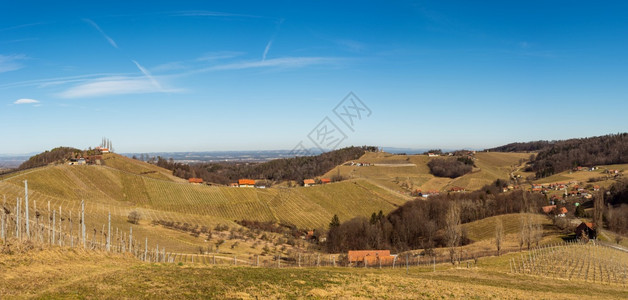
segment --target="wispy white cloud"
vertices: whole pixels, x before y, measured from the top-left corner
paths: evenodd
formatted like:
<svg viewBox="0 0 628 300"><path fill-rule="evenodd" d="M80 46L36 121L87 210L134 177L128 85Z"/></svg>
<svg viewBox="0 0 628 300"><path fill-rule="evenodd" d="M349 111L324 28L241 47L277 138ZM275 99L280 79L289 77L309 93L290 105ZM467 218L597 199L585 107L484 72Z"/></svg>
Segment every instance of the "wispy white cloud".
<svg viewBox="0 0 628 300"><path fill-rule="evenodd" d="M84 19L82 20L91 25L100 32L103 36L113 47L118 48L118 47L115 41L109 36L93 21L89 19Z"/></svg>
<svg viewBox="0 0 628 300"><path fill-rule="evenodd" d="M8 44L19 43L29 41L38 40L38 38L23 38L19 39L9 40L4 41L0 41L0 44Z"/></svg>
<svg viewBox="0 0 628 300"><path fill-rule="evenodd" d="M150 68L153 72L162 72L169 71L184 70L188 68L184 62L180 61L173 61L175 62L170 62L158 65Z"/></svg>
<svg viewBox="0 0 628 300"><path fill-rule="evenodd" d="M219 51L217 52L208 52L196 59L196 61L212 61L226 59L232 58L244 55L245 54L244 52L230 51Z"/></svg>
<svg viewBox="0 0 628 300"><path fill-rule="evenodd" d="M273 41L273 39L271 39L267 44L263 53L263 55L262 60L265 61L266 59L266 57L272 45Z"/></svg>
<svg viewBox="0 0 628 300"><path fill-rule="evenodd" d="M0 73L5 72L14 71L23 68L23 64L19 62L28 58L24 55L19 54L21 55L0 55Z"/></svg>
<svg viewBox="0 0 628 300"><path fill-rule="evenodd" d="M254 61L242 62L220 65L210 67L202 70L208 71L221 70L234 70L271 67L286 68L294 68L320 64L329 64L339 61L335 58L321 57L284 57L282 58L277 58L258 61Z"/></svg>
<svg viewBox="0 0 628 300"><path fill-rule="evenodd" d="M196 68L200 65L202 65L198 63L216 63L217 61L226 60L240 56L244 55L246 52L226 51L220 51L216 52L209 52L202 55L194 59L189 60L175 61L165 63L149 68L152 72L162 72L182 70L188 70Z"/></svg>
<svg viewBox="0 0 628 300"><path fill-rule="evenodd" d="M23 104L36 104L40 103L40 101L33 99L23 98L15 101L14 104L18 105Z"/></svg>
<svg viewBox="0 0 628 300"><path fill-rule="evenodd" d="M354 52L358 52L362 51L365 47L366 46L362 43L354 40L346 39L339 39L335 40L335 42L342 47L350 51Z"/></svg>
<svg viewBox="0 0 628 300"><path fill-rule="evenodd" d="M156 86L154 82L148 78L144 77L105 77L76 85L58 94L59 97L66 98L82 98L129 94L161 93L168 92L177 92L180 90L168 89Z"/></svg>
<svg viewBox="0 0 628 300"><path fill-rule="evenodd" d="M260 16L241 14L223 12L209 11L179 11L177 12L173 12L172 14L173 16L190 17L197 17L195 16L202 17L239 17L256 18L260 18Z"/></svg>
<svg viewBox="0 0 628 300"><path fill-rule="evenodd" d="M276 28L275 32L271 38L268 42L264 50L262 57L262 61L266 60L267 55L278 33L282 24L284 21L283 17L282 19L279 19L276 23Z"/></svg>
<svg viewBox="0 0 628 300"><path fill-rule="evenodd" d="M138 61L132 60L133 62L137 67L146 77L146 78L150 80L156 88L161 89L162 89L162 87L160 83L153 77L151 73L137 62Z"/></svg>
<svg viewBox="0 0 628 300"><path fill-rule="evenodd" d="M27 86L43 87L66 84L76 82L83 82L97 78L108 77L125 76L130 75L125 73L98 73L96 74L89 74L73 76L40 79L21 81L3 84L0 84L0 89L10 88L17 87L29 87Z"/></svg>
<svg viewBox="0 0 628 300"><path fill-rule="evenodd" d="M17 25L9 27L4 28L0 28L0 31L8 31L22 28L34 26L45 24L46 23L40 22L36 23L32 23Z"/></svg>

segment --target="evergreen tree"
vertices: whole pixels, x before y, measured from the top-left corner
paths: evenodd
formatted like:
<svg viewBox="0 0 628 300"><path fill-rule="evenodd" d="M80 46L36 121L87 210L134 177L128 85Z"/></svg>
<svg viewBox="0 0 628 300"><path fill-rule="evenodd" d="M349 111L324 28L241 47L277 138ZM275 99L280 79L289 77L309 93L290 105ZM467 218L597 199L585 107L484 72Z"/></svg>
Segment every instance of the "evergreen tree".
<svg viewBox="0 0 628 300"><path fill-rule="evenodd" d="M332 230L339 227L340 226L340 222L338 217L336 213L332 218L330 224L329 223L330 230Z"/></svg>

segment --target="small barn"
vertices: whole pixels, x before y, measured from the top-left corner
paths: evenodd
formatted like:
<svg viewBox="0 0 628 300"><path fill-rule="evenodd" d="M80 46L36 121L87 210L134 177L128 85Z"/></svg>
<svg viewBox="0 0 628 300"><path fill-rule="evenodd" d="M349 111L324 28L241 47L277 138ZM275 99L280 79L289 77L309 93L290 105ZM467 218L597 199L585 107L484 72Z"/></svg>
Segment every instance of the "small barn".
<svg viewBox="0 0 628 300"><path fill-rule="evenodd" d="M103 156L101 155L91 155L86 157L87 164L92 164L101 165L101 160L102 162Z"/></svg>
<svg viewBox="0 0 628 300"><path fill-rule="evenodd" d="M576 227L575 232L577 238L580 239L584 237L590 239L596 239L597 234L594 223L592 223L582 222L581 224Z"/></svg>
<svg viewBox="0 0 628 300"><path fill-rule="evenodd" d="M331 183L331 180L328 178L322 178L321 180L320 178L321 184L326 184Z"/></svg>
<svg viewBox="0 0 628 300"><path fill-rule="evenodd" d="M315 183L314 179L305 179L303 182L305 187L311 186L316 184Z"/></svg>

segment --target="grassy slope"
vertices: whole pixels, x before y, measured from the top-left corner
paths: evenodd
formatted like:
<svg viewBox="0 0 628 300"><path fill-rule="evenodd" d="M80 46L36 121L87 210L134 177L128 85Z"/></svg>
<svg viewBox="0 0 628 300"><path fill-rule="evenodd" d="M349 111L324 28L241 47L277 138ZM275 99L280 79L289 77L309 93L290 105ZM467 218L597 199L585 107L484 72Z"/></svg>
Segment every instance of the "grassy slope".
<svg viewBox="0 0 628 300"><path fill-rule="evenodd" d="M76 166L60 165L39 169L27 174L21 174L0 183L0 193L19 194L23 180L28 179L30 191L37 197L53 201L53 206L61 205L70 209L77 209L81 199L107 207L111 206L134 207L157 210L164 213L180 213L198 216L210 216L227 220L254 219L262 221L272 220L294 224L301 227L312 228L326 225L334 214L347 218L358 215L367 216L380 210L387 212L404 203L406 199L364 181L345 182L313 187L288 189L284 188L259 189L247 188L213 187L174 182L155 167L146 168L141 162L120 164L114 164L118 169L111 167L110 161L127 160L116 156L107 159L107 166ZM147 215L147 219L160 219L159 216Z"/></svg>
<svg viewBox="0 0 628 300"><path fill-rule="evenodd" d="M8 204L14 206L16 197L23 197L23 180L29 180L29 201L37 203L37 210L43 215L42 220L48 215L47 204L58 210L61 206L65 217L71 212L77 217L81 199L86 201L88 232L100 231L107 220L107 213L112 213L112 226L128 232L130 224L125 221L129 211L136 210L140 212L142 220L138 226L134 226L134 234L139 237L148 237L150 241L158 242L172 251L190 252L201 246L207 247L208 243L202 237L198 238L166 231L149 223L153 220L165 220L201 226L205 225L211 228L217 224L227 224L235 228L234 220L249 219L264 221L276 221L294 224L302 228L325 228L334 214L338 214L342 221L357 216L367 216L380 210L386 213L407 201L403 197L362 180L344 182L314 187L256 189L248 188L213 187L184 183L172 178L164 170L151 165L111 154L107 156L107 166L76 166L62 165L50 166L8 176L0 182L0 195L6 195ZM76 228L76 223L71 227Z"/></svg>
<svg viewBox="0 0 628 300"><path fill-rule="evenodd" d="M476 167L472 173L453 179L436 177L430 174L427 164L430 159L425 155L396 155L385 153L367 153L357 161L378 164L414 164L415 166L394 167L386 166L372 166L368 167L338 166L323 176L329 177L339 173L349 178L363 178L398 192L408 192L400 187L403 182L412 189L420 189L424 191L434 190L445 191L454 186L460 186L470 190L475 190L500 178L505 179L509 178L509 174L519 165L519 159L529 159L529 154L523 153L492 153L478 152L476 156Z"/></svg>
<svg viewBox="0 0 628 300"><path fill-rule="evenodd" d="M504 234L516 234L519 232L521 224L521 214L506 214L508 215L503 215L491 217L468 223L462 225L466 228L468 236L471 240L478 241L492 239L495 237L496 220L501 218L503 227ZM542 224L546 225L550 225L551 221L545 216L538 214L534 214L534 218Z"/></svg>
<svg viewBox="0 0 628 300"><path fill-rule="evenodd" d="M543 184L550 183L578 181L586 184L589 178L602 177L606 177L605 170L612 169L620 170L625 172L628 171L628 164L622 164L618 165L610 165L598 166L598 170L592 171L566 171L544 178L534 181L534 183ZM610 179L592 183L601 186L606 187L614 183L614 180Z"/></svg>
<svg viewBox="0 0 628 300"><path fill-rule="evenodd" d="M186 182L186 180L173 176L171 171L149 164L137 161L124 156L113 154L105 154L104 159L105 165L112 168L126 172L151 178L166 180L177 182Z"/></svg>
<svg viewBox="0 0 628 300"><path fill-rule="evenodd" d="M125 257L96 253L88 253L78 250L46 250L34 251L28 255L0 255L0 263L4 270L0 275L0 292L4 297L73 298L149 298L153 299L208 298L248 299L253 298L390 298L399 299L434 298L463 298L580 299L584 297L598 299L618 299L628 297L628 291L623 286L594 283L581 281L551 280L542 277L508 274L509 260L519 254L480 259L477 267L470 269L456 269L447 264L437 265L436 272L430 267L410 267L407 274L405 268L379 270L358 268L303 268L277 269L242 267L215 267L198 264L169 265L141 263Z"/></svg>

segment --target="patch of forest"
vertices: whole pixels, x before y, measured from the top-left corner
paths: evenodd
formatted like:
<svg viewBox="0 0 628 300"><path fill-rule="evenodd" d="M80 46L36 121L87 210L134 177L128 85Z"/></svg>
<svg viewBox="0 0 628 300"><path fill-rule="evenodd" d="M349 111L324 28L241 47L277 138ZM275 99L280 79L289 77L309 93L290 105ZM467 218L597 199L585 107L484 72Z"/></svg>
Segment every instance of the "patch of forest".
<svg viewBox="0 0 628 300"><path fill-rule="evenodd" d="M531 165L531 170L535 172L537 178L541 178L545 177L580 166L587 167L592 167L598 165L623 164L628 162L628 133L618 134L578 139L573 139L557 142L537 154Z"/></svg>
<svg viewBox="0 0 628 300"><path fill-rule="evenodd" d="M487 149L484 151L497 152L533 152L545 149L556 143L558 141L552 141L538 140L540 141L522 142L517 142L493 148Z"/></svg>
<svg viewBox="0 0 628 300"><path fill-rule="evenodd" d="M17 170L23 170L38 167L45 166L49 164L68 159L72 158L76 153L80 153L84 152L76 148L68 147L58 147L51 150L48 150L42 153L33 156L19 166Z"/></svg>
<svg viewBox="0 0 628 300"><path fill-rule="evenodd" d="M430 169L430 171L434 176L441 177L456 178L464 175L471 172L473 167L474 163L472 159L468 157L464 157L459 157L435 158L429 161L427 165Z"/></svg>
<svg viewBox="0 0 628 300"><path fill-rule="evenodd" d="M465 245L471 242L463 228L458 225L498 215L523 212L538 212L541 206L548 202L544 195L518 191L502 193L502 188L507 185L506 181L498 180L492 184L485 186L481 190L470 193L453 193L430 197L426 200L418 199L407 203L387 215L374 213L370 218L358 217L341 223L335 215L331 222L326 243L327 251L334 253L352 250L390 249L398 252L413 249L424 249L428 250L437 247ZM452 230L459 230L457 235L452 234Z"/></svg>
<svg viewBox="0 0 628 300"><path fill-rule="evenodd" d="M547 177L579 166L586 167L592 167L598 165L623 164L628 163L628 133L622 133L618 134L612 134L603 136L555 141L538 141L526 143L515 143L487 150L492 151L510 152L531 151L539 151L532 161L526 171L534 171L537 178Z"/></svg>

